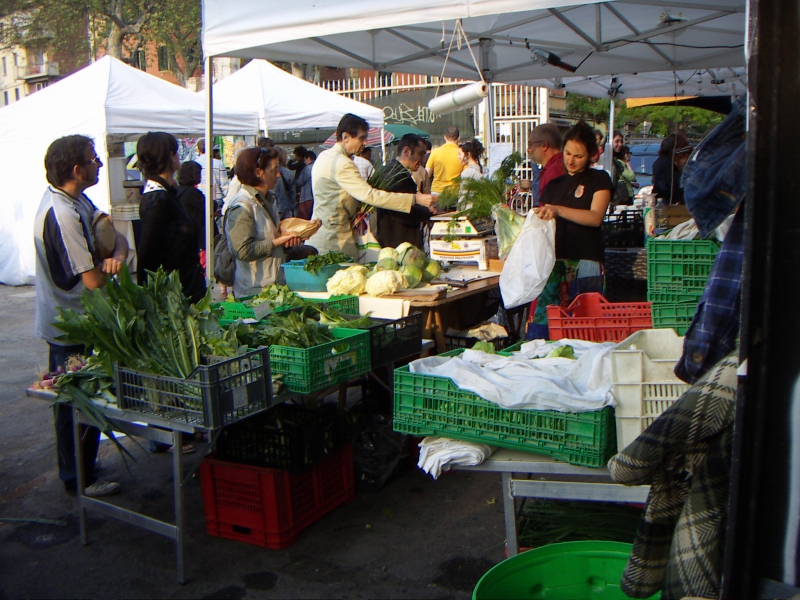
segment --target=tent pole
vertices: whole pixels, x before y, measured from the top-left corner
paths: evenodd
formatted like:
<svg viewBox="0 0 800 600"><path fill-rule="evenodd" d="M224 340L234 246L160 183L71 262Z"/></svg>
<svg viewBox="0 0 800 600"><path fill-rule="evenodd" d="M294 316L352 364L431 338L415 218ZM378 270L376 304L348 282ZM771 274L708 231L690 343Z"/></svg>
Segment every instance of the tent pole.
<svg viewBox="0 0 800 600"><path fill-rule="evenodd" d="M381 137L382 162L385 167L386 164L386 156L385 133L385 128L382 124L380 133Z"/></svg>
<svg viewBox="0 0 800 600"><path fill-rule="evenodd" d="M613 149L612 140L615 123L615 103L613 95L610 102L609 128L606 137L603 165L603 169L608 172L613 180Z"/></svg>
<svg viewBox="0 0 800 600"><path fill-rule="evenodd" d="M211 224L214 217L213 176L213 93L213 58L208 56L205 59L206 104L205 123L206 164L202 166L207 172L206 185L204 192L206 199L205 231L206 249L206 271L207 285L211 287L213 280L213 228Z"/></svg>

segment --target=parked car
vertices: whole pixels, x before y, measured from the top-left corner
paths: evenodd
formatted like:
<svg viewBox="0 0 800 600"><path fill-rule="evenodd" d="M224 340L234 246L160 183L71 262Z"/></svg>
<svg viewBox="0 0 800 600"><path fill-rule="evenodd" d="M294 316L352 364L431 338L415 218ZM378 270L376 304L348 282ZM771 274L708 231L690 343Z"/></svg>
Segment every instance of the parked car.
<svg viewBox="0 0 800 600"><path fill-rule="evenodd" d="M641 143L628 145L631 151L631 165L635 173L640 186L636 191L634 199L634 204L642 206L644 195L652 193L652 172L653 164L658 157L658 152L661 144L661 140L654 142Z"/></svg>

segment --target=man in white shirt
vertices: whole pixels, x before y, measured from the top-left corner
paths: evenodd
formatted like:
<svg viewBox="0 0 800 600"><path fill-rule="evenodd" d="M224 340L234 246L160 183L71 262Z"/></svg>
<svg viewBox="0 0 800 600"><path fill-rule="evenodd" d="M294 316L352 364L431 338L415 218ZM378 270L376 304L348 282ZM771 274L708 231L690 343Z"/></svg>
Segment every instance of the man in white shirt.
<svg viewBox="0 0 800 600"><path fill-rule="evenodd" d="M222 163L222 161L216 158L212 158L212 173L213 197L216 208L220 210L224 199L227 194L229 182L227 172ZM200 156L198 160L202 167L200 189L205 195L208 178L207 161L205 157L206 147L205 139L201 138L197 143L197 149Z"/></svg>

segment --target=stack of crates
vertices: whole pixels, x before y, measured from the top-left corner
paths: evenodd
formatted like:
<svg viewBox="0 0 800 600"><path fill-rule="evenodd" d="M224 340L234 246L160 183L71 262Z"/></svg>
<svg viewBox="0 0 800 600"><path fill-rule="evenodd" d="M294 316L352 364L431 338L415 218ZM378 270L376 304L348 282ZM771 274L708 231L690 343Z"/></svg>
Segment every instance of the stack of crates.
<svg viewBox="0 0 800 600"><path fill-rule="evenodd" d="M206 457L200 464L201 481L207 532L212 535L275 549L284 548L292 544L301 531L341 504L354 500L352 447L341 434L338 413L334 406L324 405L316 409L284 404L224 429L217 441L217 451Z"/></svg>
<svg viewBox="0 0 800 600"><path fill-rule="evenodd" d="M670 328L675 330L678 335L684 335L692 320L706 285L720 246L712 240L672 240L650 239L647 246L648 286L648 299L652 304L653 327L657 329Z"/></svg>

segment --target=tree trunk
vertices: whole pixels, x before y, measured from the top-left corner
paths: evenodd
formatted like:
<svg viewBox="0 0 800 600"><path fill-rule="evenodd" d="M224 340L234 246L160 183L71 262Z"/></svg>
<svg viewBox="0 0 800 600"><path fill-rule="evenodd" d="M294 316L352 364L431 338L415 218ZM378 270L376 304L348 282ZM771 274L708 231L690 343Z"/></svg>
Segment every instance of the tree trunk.
<svg viewBox="0 0 800 600"><path fill-rule="evenodd" d="M106 50L108 55L121 60L123 59L122 52L122 44L124 36L122 30L111 21L109 34L107 40L107 46Z"/></svg>

